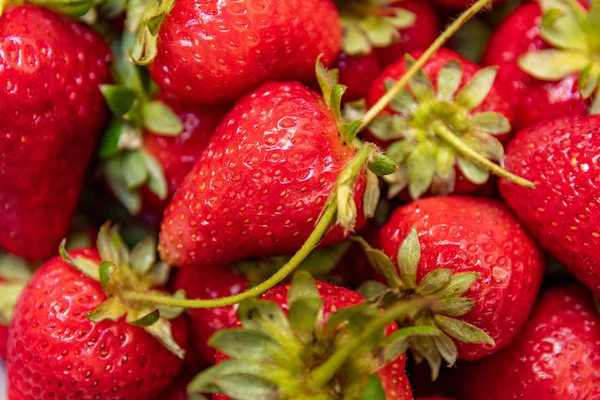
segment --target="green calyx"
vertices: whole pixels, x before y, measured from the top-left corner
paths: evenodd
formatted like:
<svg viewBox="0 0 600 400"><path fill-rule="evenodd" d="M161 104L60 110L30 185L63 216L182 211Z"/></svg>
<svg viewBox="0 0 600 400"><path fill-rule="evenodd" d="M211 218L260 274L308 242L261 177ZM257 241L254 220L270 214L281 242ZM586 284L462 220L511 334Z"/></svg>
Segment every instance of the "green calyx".
<svg viewBox="0 0 600 400"><path fill-rule="evenodd" d="M24 288L31 277L32 273L31 266L23 259L7 253L0 253L0 325L8 326L10 322L14 307L21 292Z"/></svg>
<svg viewBox="0 0 600 400"><path fill-rule="evenodd" d="M144 4L143 8L139 7L135 17L131 17L132 22L128 26L129 30L136 33L135 43L132 49L131 57L134 62L139 65L149 65L157 55L157 48L158 34L162 23L175 5L175 0L147 0Z"/></svg>
<svg viewBox="0 0 600 400"><path fill-rule="evenodd" d="M117 228L107 223L100 228L97 240L97 248L102 260L100 264L83 256L71 257L65 249L65 241L60 245L59 253L63 260L86 276L100 283L107 299L94 310L86 315L89 320L95 323L106 320L117 321L124 317L129 324L142 327L145 331L157 339L172 353L183 359L185 352L177 343L174 338L169 320L176 318L183 312L182 308L167 306L157 306L140 301L129 301L120 296L123 291L165 295L164 292L153 289L162 286L168 281L170 266L156 259L156 242L154 238L148 237L139 242L133 249L129 249L118 232ZM178 291L171 297L181 299L186 297L184 292Z"/></svg>
<svg viewBox="0 0 600 400"><path fill-rule="evenodd" d="M74 18L80 17L86 14L91 9L93 1L91 0L0 0L0 15L2 15L6 6L11 5L15 5L30 4L42 8L48 9L58 13L64 15Z"/></svg>
<svg viewBox="0 0 600 400"><path fill-rule="evenodd" d="M408 346L417 362L425 360L430 364L432 379L437 379L442 359L451 367L456 361L458 353L454 340L465 343L485 343L494 346L494 341L481 329L460 319L475 307L476 301L464 296L479 275L475 273L454 273L450 270L443 268L432 270L417 283L417 270L420 258L420 246L416 229L414 226L399 249L395 266L391 259L381 251L372 247L360 237L354 238L363 248L371 264L385 279L389 286L376 282L367 282L359 291L379 307L387 308L402 299L430 299L431 306L409 320L397 320L400 327L412 326L419 327L434 327L442 331L440 335L429 337L417 337L410 340Z"/></svg>
<svg viewBox="0 0 600 400"><path fill-rule="evenodd" d="M461 65L456 59L447 63L439 73L436 84L421 69L409 82L409 88L404 89L391 100L390 107L395 113L381 115L369 125L370 132L379 139L391 143L385 154L398 164L399 168L395 173L384 178L390 184L389 197L393 197L407 187L412 198L417 199L429 189L435 194L447 194L453 192L456 178L455 164L467 179L476 184L484 184L489 176L489 166L481 161L497 166L489 160L502 164L504 155L503 145L493 136L510 132L510 123L502 114L493 112L473 112L485 99L492 87L497 69L493 67L482 69L461 89L462 71ZM387 91L394 86L395 82L391 80L385 83ZM415 61L406 56L407 68Z"/></svg>
<svg viewBox="0 0 600 400"><path fill-rule="evenodd" d="M143 132L164 136L175 136L182 132L183 126L179 118L170 107L158 100L154 100L156 93L156 89L146 70L131 63L125 56L132 38L125 33L124 41L116 46L114 54L120 54L113 63L113 77L115 84L101 85L101 90L113 115L113 119L103 138L99 150L99 155L103 162L103 171L107 181L113 192L130 213L137 214L141 209L141 188L145 186L159 198L165 200L168 194L168 189L163 169L158 161L143 148Z"/></svg>
<svg viewBox="0 0 600 400"><path fill-rule="evenodd" d="M344 52L350 55L362 55L369 54L374 47L386 47L400 40L399 30L408 28L414 25L416 18L415 14L400 7L391 5L397 0L336 0L336 4L340 14L343 31L342 48Z"/></svg>
<svg viewBox="0 0 600 400"><path fill-rule="evenodd" d="M340 310L325 323L323 316L323 300L319 293L317 284L307 272L299 272L295 276L288 294L288 311L286 316L276 303L262 300L246 300L239 305L238 314L242 327L218 331L208 343L231 358L199 374L188 386L188 394L223 393L234 400L259 399L306 399L317 400L340 399L362 399L364 393L376 391L378 378L375 372L400 356L405 348L404 343L414 335L436 335L439 331L432 329L400 331L384 339L384 329L390 321L381 320L381 310L365 304ZM415 314L423 305L419 303L403 302L395 312L399 315L405 316Z"/></svg>
<svg viewBox="0 0 600 400"><path fill-rule="evenodd" d="M339 83L339 71L335 69L327 70L318 58L316 65L316 76L322 91L324 102L331 111L338 124L338 134L344 144L356 149L362 148L365 144L356 137L362 122L360 118L361 111L357 108L353 113L351 108L345 106L342 114L342 97L347 87ZM369 218L373 216L379 199L380 192L378 176L390 175L396 171L396 163L378 150L374 150L369 157L368 168L366 172L366 187L363 200L364 206L364 214ZM351 174L349 169L341 172L336 183L336 194L335 199L338 204L338 223L348 232L353 230L357 213L356 205L354 199L354 190L358 176ZM349 115L352 119L348 120Z"/></svg>
<svg viewBox="0 0 600 400"><path fill-rule="evenodd" d="M577 0L539 0L543 13L539 28L541 37L554 48L533 51L525 54L519 58L518 63L521 69L538 79L549 81L555 81L575 73L579 73L579 92L583 98L594 98L589 114L600 114L600 84L600 0L592 1L588 12Z"/></svg>

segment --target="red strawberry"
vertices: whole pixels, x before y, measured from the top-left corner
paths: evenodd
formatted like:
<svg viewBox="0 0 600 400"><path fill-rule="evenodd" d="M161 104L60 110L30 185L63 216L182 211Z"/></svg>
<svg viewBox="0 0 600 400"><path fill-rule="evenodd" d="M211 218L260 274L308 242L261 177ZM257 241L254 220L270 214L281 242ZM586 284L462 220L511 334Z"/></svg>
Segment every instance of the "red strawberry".
<svg viewBox="0 0 600 400"><path fill-rule="evenodd" d="M0 141L0 248L28 259L43 259L54 254L61 239L67 234L80 192L86 167L106 118L105 105L97 85L109 82L108 64L110 60L109 49L99 36L81 24L49 11L27 5L7 7L0 19L0 74L4 89L0 93L0 124L3 130Z"/></svg>
<svg viewBox="0 0 600 400"><path fill-rule="evenodd" d="M500 181L500 193L522 222L540 242L543 247L599 296L600 294L600 257L597 250L600 245L599 214L596 210L600 205L598 190L600 182L600 117L590 116L588 117L569 117L543 123L519 132L507 149L506 166L509 170L519 173L537 184L534 190L522 190L504 181Z"/></svg>
<svg viewBox="0 0 600 400"><path fill-rule="evenodd" d="M383 251L397 266L399 274L388 259L382 270L393 288L383 291L396 297L433 296L441 302L441 306L433 306L431 314L418 317L413 324L436 325L448 335L443 343L436 338L431 342L416 343L413 353L418 361L426 359L433 368L433 377L437 375L441 355L450 365L457 359L475 360L495 352L508 345L528 318L544 274L544 259L536 244L502 203L490 199L449 196L417 200L396 210L387 224L381 231L380 242ZM454 337L455 346L447 337ZM511 305L516 303L520 304L517 309ZM373 248L369 253L378 253ZM440 354L435 353L436 347Z"/></svg>
<svg viewBox="0 0 600 400"><path fill-rule="evenodd" d="M363 350L356 354L336 373L331 382L321 386L309 380L307 375L323 364L337 348L347 345L354 334L352 328L360 332L370 320L360 320L361 306L350 309L363 301L361 295L347 289L312 280L307 273L298 273L291 284L277 286L264 294L262 299L240 304L239 317L232 329L221 331L211 338L211 343L220 349L216 355L217 365L195 378L189 388L193 393L205 391L208 385L233 397L242 390L255 390L259 384L263 386L263 398L269 398L267 390L275 390L279 385L281 398L303 399L319 393L356 394L347 398L359 398L362 392L364 398L387 398L401 400L412 400L412 392L404 371L405 361L404 354L395 355L382 363L368 351ZM250 374L262 378L263 382L249 379L250 387L233 388L228 386L227 365L250 361L255 353L258 362ZM235 350L233 340L258 335L272 339L272 343L256 342L251 353ZM259 373L261 365L271 358L269 345L278 352L274 361L267 361L264 368L271 368L271 376ZM306 316L304 323L293 322L293 314ZM360 326L355 326L348 314L353 315L361 321ZM396 331L395 325L387 325L386 336ZM213 400L224 400L230 398L222 394L215 394ZM242 364L233 373L244 373ZM378 380L368 376L375 371ZM319 307L308 306L309 301ZM238 329L241 324L245 329ZM336 323L331 327L334 318Z"/></svg>
<svg viewBox="0 0 600 400"><path fill-rule="evenodd" d="M200 268L184 268L177 272L174 285L177 290L184 289L188 298L203 299L213 299L237 294L247 289L248 283L247 279L243 276L226 267ZM208 340L216 331L231 326L236 319L237 306L230 306L210 309L190 309L188 312L190 316L191 340L203 359L211 365L214 361L215 350L207 344Z"/></svg>
<svg viewBox="0 0 600 400"><path fill-rule="evenodd" d="M380 72L380 64L375 54L371 53L361 56L351 56L345 53L340 53L336 64L339 71L339 76L340 82L348 87L343 98L345 102L349 102L359 100L365 97L374 79Z"/></svg>
<svg viewBox="0 0 600 400"><path fill-rule="evenodd" d="M139 36L145 43L139 41L133 56L141 63L151 63L149 67L153 78L165 93L183 102L198 103L230 102L270 80L297 80L313 81L315 60L322 54L321 61L328 66L332 64L340 49L341 41L341 28L334 4L329 0L291 0L259 1L249 0L217 2L206 0L166 1L161 7L174 7L170 11L159 8L154 16L145 16ZM157 16L164 18L157 39L150 31L147 21Z"/></svg>
<svg viewBox="0 0 600 400"><path fill-rule="evenodd" d="M511 399L534 400L556 400L561 399L584 400L600 398L600 317L592 299L592 294L579 285L572 284L564 286L551 287L540 296L531 318L515 340L504 350L477 362L461 365L456 371L454 389L466 399L479 400L502 400Z"/></svg>
<svg viewBox="0 0 600 400"><path fill-rule="evenodd" d="M542 8L535 2L523 4L507 17L491 37L484 59L484 65L497 65L501 66L498 78L515 107L515 127L519 129L529 126L541 121L568 115L585 115L590 107L590 98L596 89L597 79L600 74L595 63L595 55L599 50L593 39L599 35L593 30L587 31L585 24L597 27L592 15L588 19L584 6L576 7L577 2L541 1ZM555 19L556 12L560 9L559 16ZM589 33L590 40L585 39ZM599 104L592 108L600 108ZM542 14L547 16L542 19Z"/></svg>
<svg viewBox="0 0 600 400"><path fill-rule="evenodd" d="M172 265L221 265L251 257L264 257L292 253L299 249L312 231L341 170L356 153L355 149L345 144L338 134L342 128L332 112L318 94L307 89L298 83L269 83L242 98L219 126L207 149L176 194L167 209L161 227L159 248L162 259ZM362 200L364 189L364 179L360 178L357 183L349 182L340 187L346 194L339 195L356 204L357 216L356 229L364 224ZM336 226L324 237L323 245L342 241L345 229ZM355 215L351 210L337 215Z"/></svg>
<svg viewBox="0 0 600 400"><path fill-rule="evenodd" d="M159 311L142 303L131 303L120 296L125 291L150 291L152 286L163 284L168 277L168 271L162 263L154 265L155 245L153 240L144 240L129 253L117 232L104 225L98 236L99 253L91 248L73 251L69 254L62 248L62 258L51 259L37 271L22 293L15 308L9 331L7 368L9 380L9 398L65 398L150 398L166 387L176 376L182 362L183 350L177 343L186 344L186 328L183 319L177 318L169 322L166 318L174 318L178 313L174 308L163 308Z"/></svg>
<svg viewBox="0 0 600 400"><path fill-rule="evenodd" d="M434 194L446 194L458 191L469 193L474 191L488 180L489 172L461 150L456 142L470 149L484 158L501 162L503 158L503 148L501 141L507 140L512 115L510 108L501 91L493 84L496 70L492 68L483 69L450 50L440 49L425 64L423 70L411 79L408 89L402 90L391 103L390 107L368 127L372 138L387 148L386 154L400 165L400 170L385 179L391 184L388 196L394 196L406 188L413 199L417 198L429 191ZM384 95L389 87L407 71L407 63L414 62L410 56L387 67L372 85L368 98L368 105L372 106ZM473 184L459 185L461 173ZM415 57L422 55L422 51L411 53Z"/></svg>

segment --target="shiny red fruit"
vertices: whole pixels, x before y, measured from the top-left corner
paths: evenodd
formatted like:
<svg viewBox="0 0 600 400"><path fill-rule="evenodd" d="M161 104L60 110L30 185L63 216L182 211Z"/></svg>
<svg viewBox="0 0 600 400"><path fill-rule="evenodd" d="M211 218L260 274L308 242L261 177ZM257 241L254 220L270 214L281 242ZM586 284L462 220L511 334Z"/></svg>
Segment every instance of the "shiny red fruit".
<svg viewBox="0 0 600 400"><path fill-rule="evenodd" d="M569 117L542 123L519 132L507 148L505 164L507 169L535 183L536 189L526 189L500 180L500 193L528 230L534 235L545 249L556 258L583 283L600 296L600 255L598 251L600 244L600 193L600 116L584 117Z"/></svg>
<svg viewBox="0 0 600 400"><path fill-rule="evenodd" d="M223 1L203 0L179 0L161 25L158 40L158 54L150 66L151 76L166 94L182 102L207 104L231 102L266 82L274 80L295 80L314 81L316 59L321 54L321 62L328 66L333 63L341 46L341 28L338 14L333 2L326 0L227 0Z"/></svg>
<svg viewBox="0 0 600 400"><path fill-rule="evenodd" d="M421 199L397 209L381 231L380 242L383 250L395 263L400 246L412 228L416 227L421 248L421 256L417 272L417 283L430 271L441 268L449 268L453 273L468 272L480 274L464 296L474 300L478 303L470 312L458 318L480 328L495 341L495 346L480 344L457 343L460 360L476 360L493 353L507 346L526 322L541 284L545 266L544 259L534 240L522 227L503 203L491 199L452 196Z"/></svg>
<svg viewBox="0 0 600 400"><path fill-rule="evenodd" d="M356 101L365 97L373 81L380 72L381 67L377 58L373 52L363 56L351 56L344 53L339 54L336 67L339 69L339 79L341 84L348 87L342 99L346 102Z"/></svg>
<svg viewBox="0 0 600 400"><path fill-rule="evenodd" d="M454 377L454 388L462 399L483 400L502 400L511 399L534 400L590 400L600 398L600 318L591 293L581 286L576 284L548 288L539 298L531 318L514 342L502 351L477 362L460 365Z"/></svg>
<svg viewBox="0 0 600 400"><path fill-rule="evenodd" d="M98 86L111 80L108 65L111 58L109 48L96 33L76 21L30 5L7 7L0 18L0 81L2 85L0 92L0 125L2 129L0 136L0 248L24 258L34 260L45 259L55 254L61 240L67 235L80 193L87 165L108 115L106 107Z"/></svg>

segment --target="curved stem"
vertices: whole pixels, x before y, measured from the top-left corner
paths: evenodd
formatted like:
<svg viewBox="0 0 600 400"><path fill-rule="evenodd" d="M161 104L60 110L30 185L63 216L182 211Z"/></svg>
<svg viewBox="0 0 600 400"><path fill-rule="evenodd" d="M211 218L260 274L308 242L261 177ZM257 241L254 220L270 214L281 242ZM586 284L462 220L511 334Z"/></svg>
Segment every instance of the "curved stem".
<svg viewBox="0 0 600 400"><path fill-rule="evenodd" d="M149 302L158 305L164 305L187 308L213 308L227 306L239 303L243 300L259 296L283 280L299 266L326 234L337 213L336 188L334 188L312 233L294 256L280 269L267 280L252 288L237 295L207 300L178 299L167 296L131 291L124 291L120 295L124 300ZM344 182L350 176L355 179L358 175L368 160L373 150L373 145L365 144L349 162L339 176L344 178ZM340 183L338 177L337 187Z"/></svg>
<svg viewBox="0 0 600 400"><path fill-rule="evenodd" d="M476 162L486 169L498 176L507 179L516 184L529 188L535 188L535 184L523 178L511 173L479 154L465 143L446 126L442 122L433 124L433 130L436 135L448 143L458 152Z"/></svg>
<svg viewBox="0 0 600 400"><path fill-rule="evenodd" d="M430 301L423 299L417 300L404 300L399 302L391 307L379 316L370 321L358 336L353 337L349 342L339 349L326 361L310 373L310 382L319 387L327 385L343 365L353 356L358 349L366 343L376 333L394 321L403 318L407 315L425 307Z"/></svg>
<svg viewBox="0 0 600 400"><path fill-rule="evenodd" d="M378 100L366 113L363 118L361 125L357 131L363 130L367 126L385 109L394 97L402 90L417 71L422 68L429 58L451 38L464 24L488 4L491 4L492 0L479 0L468 9L453 22L448 27L427 49L419 58L404 74L389 91Z"/></svg>

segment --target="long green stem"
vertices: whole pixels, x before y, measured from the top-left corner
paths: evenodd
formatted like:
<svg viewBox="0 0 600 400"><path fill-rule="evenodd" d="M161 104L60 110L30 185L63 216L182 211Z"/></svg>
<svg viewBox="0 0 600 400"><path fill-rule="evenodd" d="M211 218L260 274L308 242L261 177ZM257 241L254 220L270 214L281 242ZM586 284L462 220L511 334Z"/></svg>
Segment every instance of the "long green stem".
<svg viewBox="0 0 600 400"><path fill-rule="evenodd" d="M338 350L326 361L318 367L313 370L310 375L310 382L317 387L321 387L328 384L343 365L353 356L358 349L366 343L376 333L394 321L402 318L407 315L425 307L430 301L421 298L420 300L404 300L399 302L391 307L384 313L369 322L361 333L353 338L346 344Z"/></svg>
<svg viewBox="0 0 600 400"><path fill-rule="evenodd" d="M509 180L516 184L529 188L535 188L535 184L523 178L511 173L489 160L479 154L466 144L458 137L443 123L440 122L433 125L433 130L436 135L451 145L452 147L463 155L473 160L491 172L498 176Z"/></svg>
<svg viewBox="0 0 600 400"><path fill-rule="evenodd" d="M363 118L361 125L358 130L360 131L367 127L388 105L395 96L403 89L418 70L422 68L429 58L439 49L444 45L446 41L452 37L465 23L487 5L491 4L492 0L479 0L457 18L429 47L419 58L405 73L387 93L380 98L366 113Z"/></svg>
<svg viewBox="0 0 600 400"><path fill-rule="evenodd" d="M280 282L293 272L319 243L327 232L337 212L337 203L335 199L335 188L312 233L299 250L286 264L267 280L252 288L237 295L207 300L178 299L166 296L132 291L126 291L120 294L124 300L149 302L154 304L188 308L216 308L236 304L246 299L252 298L260 295ZM373 150L373 145L365 144L347 165L340 175L345 181L349 176L356 177L369 159ZM335 186L340 183L339 179Z"/></svg>

